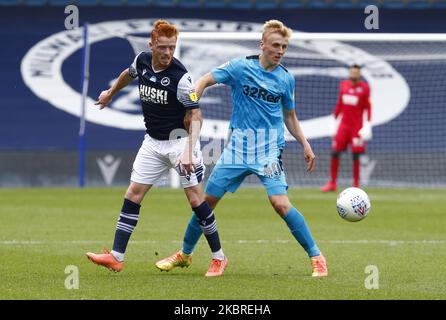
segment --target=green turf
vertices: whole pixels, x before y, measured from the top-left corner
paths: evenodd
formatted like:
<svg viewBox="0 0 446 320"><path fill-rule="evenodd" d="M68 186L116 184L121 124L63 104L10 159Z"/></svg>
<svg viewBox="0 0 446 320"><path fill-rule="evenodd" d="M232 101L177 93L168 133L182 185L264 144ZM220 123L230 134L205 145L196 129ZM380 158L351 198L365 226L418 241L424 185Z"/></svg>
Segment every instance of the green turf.
<svg viewBox="0 0 446 320"><path fill-rule="evenodd" d="M191 213L182 190L155 189L151 192L143 204L140 221L129 245L123 272L116 274L92 264L84 256L85 251L100 251L103 246L111 247L124 189L0 189L0 299L7 299L442 299L446 299L446 191L413 189L366 189L372 199L372 211L364 221L353 223L343 221L337 214L335 208L336 194L322 194L314 189L290 190L290 200L303 213L320 247L327 257L330 273L329 278L315 279L310 277L311 270L308 258L289 232L284 222L271 209L263 189L241 189L234 195L228 193L215 212L224 249L230 261L226 274L220 278L208 279L203 276L209 264L209 250L204 238L200 240L191 268L162 273L154 267L154 262L180 249L182 235ZM65 269L67 265L77 266L79 271L79 290L65 289ZM379 289L366 289L364 284L367 276L364 269L369 265L376 265L379 271Z"/></svg>

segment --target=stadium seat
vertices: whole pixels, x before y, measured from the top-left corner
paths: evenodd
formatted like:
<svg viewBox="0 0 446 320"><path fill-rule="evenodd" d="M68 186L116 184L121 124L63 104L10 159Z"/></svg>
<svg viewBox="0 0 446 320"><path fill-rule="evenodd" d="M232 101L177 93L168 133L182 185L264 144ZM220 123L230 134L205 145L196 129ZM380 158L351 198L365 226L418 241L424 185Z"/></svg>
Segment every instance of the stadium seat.
<svg viewBox="0 0 446 320"><path fill-rule="evenodd" d="M27 6L44 6L47 2L47 0L26 0L25 2Z"/></svg>
<svg viewBox="0 0 446 320"><path fill-rule="evenodd" d="M125 0L100 0L100 3L105 6L119 6L123 5L123 1Z"/></svg>
<svg viewBox="0 0 446 320"><path fill-rule="evenodd" d="M312 8L325 8L330 6L330 2L329 2L326 0L312 0L307 2L306 6Z"/></svg>
<svg viewBox="0 0 446 320"><path fill-rule="evenodd" d="M382 6L388 8L395 8L395 9L399 8L403 8L407 7L407 4L402 0L385 0L384 2L383 0Z"/></svg>
<svg viewBox="0 0 446 320"><path fill-rule="evenodd" d="M228 4L226 0L204 0L204 6L210 8L224 8L228 6Z"/></svg>
<svg viewBox="0 0 446 320"><path fill-rule="evenodd" d="M259 9L269 9L278 8L278 1L276 0L255 0L255 7Z"/></svg>
<svg viewBox="0 0 446 320"><path fill-rule="evenodd" d="M178 0L153 0L152 3L153 5L163 7L175 7L178 2Z"/></svg>
<svg viewBox="0 0 446 320"><path fill-rule="evenodd" d="M432 3L431 7L438 8L446 8L446 0L436 0Z"/></svg>
<svg viewBox="0 0 446 320"><path fill-rule="evenodd" d="M48 4L54 6L65 6L73 3L72 1L68 0L48 0Z"/></svg>
<svg viewBox="0 0 446 320"><path fill-rule="evenodd" d="M94 6L98 4L99 2L99 0L74 0L76 1L68 0L47 0L47 2L49 5L56 6L65 6L71 4L82 6Z"/></svg>
<svg viewBox="0 0 446 320"><path fill-rule="evenodd" d="M381 6L380 5L380 1L378 0L358 0L356 3L358 7L363 8L364 8L369 5Z"/></svg>
<svg viewBox="0 0 446 320"><path fill-rule="evenodd" d="M126 0L127 5L130 6L147 6L153 1L151 0Z"/></svg>
<svg viewBox="0 0 446 320"><path fill-rule="evenodd" d="M334 0L336 1L332 1L332 6L336 8L352 8L356 7L356 2L355 2L351 0Z"/></svg>
<svg viewBox="0 0 446 320"><path fill-rule="evenodd" d="M230 0L229 3L229 7L234 8L246 9L247 8L252 8L254 4L253 1L254 0Z"/></svg>
<svg viewBox="0 0 446 320"><path fill-rule="evenodd" d="M178 5L182 7L195 8L201 7L202 5L203 0L179 0Z"/></svg>
<svg viewBox="0 0 446 320"><path fill-rule="evenodd" d="M280 7L283 8L300 8L305 7L306 0L282 0L280 4Z"/></svg>
<svg viewBox="0 0 446 320"><path fill-rule="evenodd" d="M410 0L408 4L409 9L410 8L419 9L429 8L431 6L430 1L422 0Z"/></svg>
<svg viewBox="0 0 446 320"><path fill-rule="evenodd" d="M21 0L0 0L0 6L4 5L7 6L12 6L19 5L21 2Z"/></svg>
<svg viewBox="0 0 446 320"><path fill-rule="evenodd" d="M76 0L75 3L76 5L83 6L96 6L98 4L99 0Z"/></svg>

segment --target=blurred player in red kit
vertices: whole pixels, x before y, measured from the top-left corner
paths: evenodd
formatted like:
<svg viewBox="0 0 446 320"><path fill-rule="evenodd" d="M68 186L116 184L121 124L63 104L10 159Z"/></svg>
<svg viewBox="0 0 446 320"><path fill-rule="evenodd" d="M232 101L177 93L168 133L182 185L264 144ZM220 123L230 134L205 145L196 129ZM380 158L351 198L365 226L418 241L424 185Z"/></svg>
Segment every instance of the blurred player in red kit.
<svg viewBox="0 0 446 320"><path fill-rule="evenodd" d="M353 180L352 187L360 187L360 155L365 152L365 141L372 139L371 118L370 89L367 83L361 80L361 70L360 66L355 64L350 67L349 72L349 79L341 82L337 103L334 111L333 132L334 136L332 142L332 152L330 169L331 175L330 181L322 187L321 192L336 191L337 187L336 183L338 171L340 153L346 150L349 144L351 147L353 158ZM337 122L339 124L336 129Z"/></svg>

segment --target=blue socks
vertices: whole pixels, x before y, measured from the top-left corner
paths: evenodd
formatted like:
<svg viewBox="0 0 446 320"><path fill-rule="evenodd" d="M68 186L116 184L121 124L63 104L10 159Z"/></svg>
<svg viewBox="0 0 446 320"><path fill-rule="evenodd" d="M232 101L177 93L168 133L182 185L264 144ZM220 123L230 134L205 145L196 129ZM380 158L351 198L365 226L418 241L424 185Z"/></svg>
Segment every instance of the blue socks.
<svg viewBox="0 0 446 320"><path fill-rule="evenodd" d="M293 235L310 257L317 256L321 253L314 240L302 214L300 214L296 208L292 207L283 219L284 219ZM182 251L186 254L191 254L193 251L203 231L202 230L197 216L193 214L187 227L183 241L183 246Z"/></svg>
<svg viewBox="0 0 446 320"><path fill-rule="evenodd" d="M113 253L118 253L113 255L118 258L122 261L128 243L131 235L138 222L140 207L140 205L131 201L125 198L124 201L117 225L115 235L113 247Z"/></svg>
<svg viewBox="0 0 446 320"><path fill-rule="evenodd" d="M291 232L296 239L299 243L304 249L310 257L317 256L321 253L315 242L307 225L303 216L296 208L292 207L290 210L283 218L287 224Z"/></svg>

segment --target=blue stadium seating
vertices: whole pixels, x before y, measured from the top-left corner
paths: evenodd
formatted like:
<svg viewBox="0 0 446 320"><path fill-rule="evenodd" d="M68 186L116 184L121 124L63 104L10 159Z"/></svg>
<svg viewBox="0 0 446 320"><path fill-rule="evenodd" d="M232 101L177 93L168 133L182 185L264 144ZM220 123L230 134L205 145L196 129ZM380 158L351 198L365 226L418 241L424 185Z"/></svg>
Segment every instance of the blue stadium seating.
<svg viewBox="0 0 446 320"><path fill-rule="evenodd" d="M98 5L99 1L100 0L76 0L76 4L82 6L94 6Z"/></svg>
<svg viewBox="0 0 446 320"><path fill-rule="evenodd" d="M280 6L280 7L285 8L300 8L305 7L306 0L282 0Z"/></svg>
<svg viewBox="0 0 446 320"><path fill-rule="evenodd" d="M57 6L65 6L73 3L72 1L68 0L48 0L48 4L50 5Z"/></svg>
<svg viewBox="0 0 446 320"><path fill-rule="evenodd" d="M277 8L278 6L278 1L276 0L255 0L255 7L261 9L268 9Z"/></svg>
<svg viewBox="0 0 446 320"><path fill-rule="evenodd" d="M197 8L202 6L202 0L180 0L178 3L178 5L182 7Z"/></svg>
<svg viewBox="0 0 446 320"><path fill-rule="evenodd" d="M172 7L176 5L178 1L179 0L153 0L152 3L154 5L161 7Z"/></svg>
<svg viewBox="0 0 446 320"><path fill-rule="evenodd" d="M100 0L51 0L47 0L46 3L53 6L65 6L71 4L73 4L81 6L95 6L99 4ZM27 2L29 1L33 1L36 3L33 5L38 5L39 1L40 0L26 0ZM122 4L122 0L119 0L119 4Z"/></svg>
<svg viewBox="0 0 446 320"><path fill-rule="evenodd" d="M124 5L122 4L126 2L126 0L100 0L100 2L102 5L109 6L119 6Z"/></svg>
<svg viewBox="0 0 446 320"><path fill-rule="evenodd" d="M325 0L312 0L307 2L306 6L312 8L323 8L329 6L329 2L328 2Z"/></svg>
<svg viewBox="0 0 446 320"><path fill-rule="evenodd" d="M234 8L239 8L243 9L252 8L254 4L253 5L253 0L229 0L229 7Z"/></svg>
<svg viewBox="0 0 446 320"><path fill-rule="evenodd" d="M223 8L228 6L228 5L226 0L204 0L204 6L210 8Z"/></svg>
<svg viewBox="0 0 446 320"><path fill-rule="evenodd" d="M387 0L382 3L383 8L384 7L389 8L402 8L406 7L406 3L404 1L398 0Z"/></svg>
<svg viewBox="0 0 446 320"><path fill-rule="evenodd" d="M151 0L127 0L127 5L132 6L147 6L153 1Z"/></svg>
<svg viewBox="0 0 446 320"><path fill-rule="evenodd" d="M258 8L258 9L289 8L364 8L368 5L375 5L379 7L400 9L405 8L413 9L446 8L446 0L0 0L0 6L18 6L22 5L35 6L65 6L69 4L75 4L83 6L94 6L98 5L107 6L144 6L167 7L182 7L197 8L201 7L214 8L228 8L247 9Z"/></svg>
<svg viewBox="0 0 446 320"><path fill-rule="evenodd" d="M26 5L31 6L42 6L46 4L47 2L47 0L25 0Z"/></svg>
<svg viewBox="0 0 446 320"><path fill-rule="evenodd" d="M0 3L2 5L9 6L13 6L20 5L22 1L20 0L1 0Z"/></svg>
<svg viewBox="0 0 446 320"><path fill-rule="evenodd" d="M335 0L331 2L332 7L339 8L348 8L357 7L357 2L353 2L352 0ZM370 0L369 2L371 2Z"/></svg>
<svg viewBox="0 0 446 320"><path fill-rule="evenodd" d="M362 8L364 8L369 5L374 5L378 6L380 5L380 1L376 0L358 0L357 3L358 6Z"/></svg>
<svg viewBox="0 0 446 320"><path fill-rule="evenodd" d="M429 6L429 5L428 1L424 0L410 0L409 4L408 2L408 7L412 8L416 8L421 9L428 8Z"/></svg>
<svg viewBox="0 0 446 320"><path fill-rule="evenodd" d="M446 8L446 0L436 0L433 2L433 6L437 8Z"/></svg>

